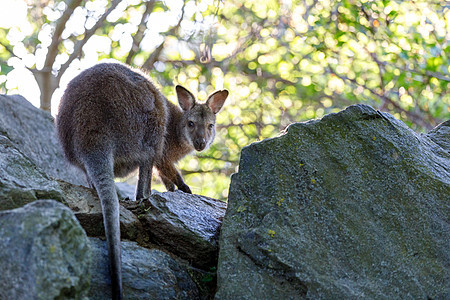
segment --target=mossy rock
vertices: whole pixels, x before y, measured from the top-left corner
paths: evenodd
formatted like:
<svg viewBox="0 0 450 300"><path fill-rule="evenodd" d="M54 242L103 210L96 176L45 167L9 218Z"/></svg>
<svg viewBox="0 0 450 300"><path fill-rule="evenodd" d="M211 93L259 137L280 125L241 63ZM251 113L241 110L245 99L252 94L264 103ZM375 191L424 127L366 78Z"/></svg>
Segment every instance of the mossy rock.
<svg viewBox="0 0 450 300"><path fill-rule="evenodd" d="M330 114L319 120L293 124L279 137L252 144L243 150L238 173L232 176L227 211L222 228L218 270L218 292L215 299L351 299L355 298L374 299L448 299L450 253L449 201L450 197L450 155L447 141L450 140L448 121L428 134L417 134L392 116L364 105L356 105L336 114Z"/></svg>

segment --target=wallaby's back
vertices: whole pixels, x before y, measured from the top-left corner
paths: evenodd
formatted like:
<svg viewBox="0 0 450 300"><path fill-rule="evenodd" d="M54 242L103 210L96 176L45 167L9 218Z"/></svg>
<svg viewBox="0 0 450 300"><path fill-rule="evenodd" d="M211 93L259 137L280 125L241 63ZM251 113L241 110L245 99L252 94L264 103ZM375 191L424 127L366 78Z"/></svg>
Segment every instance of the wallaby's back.
<svg viewBox="0 0 450 300"><path fill-rule="evenodd" d="M80 158L84 153L99 150L111 149L115 159L114 166L116 176L123 176L137 167L140 161L146 159L146 152L150 149L161 151L163 138L165 134L167 121L167 104L165 99L149 80L142 74L120 64L103 63L86 70L73 79L69 84L61 101L57 122L59 137L68 161L84 169L83 163Z"/></svg>

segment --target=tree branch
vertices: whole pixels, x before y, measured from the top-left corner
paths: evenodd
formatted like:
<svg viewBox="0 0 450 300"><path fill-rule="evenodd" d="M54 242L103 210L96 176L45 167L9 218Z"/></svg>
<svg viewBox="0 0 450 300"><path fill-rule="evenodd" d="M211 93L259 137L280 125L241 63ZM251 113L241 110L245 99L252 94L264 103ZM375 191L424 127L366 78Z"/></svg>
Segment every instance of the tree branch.
<svg viewBox="0 0 450 300"><path fill-rule="evenodd" d="M207 156L201 155L203 156L197 155L197 158L202 160L205 159L212 160L220 162L226 162L234 164L239 163L239 160L230 160L226 158L216 158L211 156Z"/></svg>
<svg viewBox="0 0 450 300"><path fill-rule="evenodd" d="M366 48L364 48L365 50L372 58L377 64L379 68L382 66L384 67L389 66L396 68L403 71L409 72L428 77L432 77L445 81L450 82L450 77L447 75L441 73L429 71L427 70L417 70L406 67L399 66L395 64L391 64L385 61L380 61L376 55L374 54L376 53L372 53ZM389 40L389 43L391 43L399 47L398 45L391 40ZM352 33L355 39L358 39L356 33ZM371 37L375 40L377 39L373 36ZM388 26L386 28L389 30ZM436 39L437 41L437 36Z"/></svg>
<svg viewBox="0 0 450 300"><path fill-rule="evenodd" d="M164 47L165 41L165 39L152 53L147 59L142 66L142 69L149 71L150 71L153 65L158 59Z"/></svg>
<svg viewBox="0 0 450 300"><path fill-rule="evenodd" d="M276 81L281 82L285 84L292 85L294 85L298 82L289 81L291 80L284 79L268 72L263 72L263 71L259 74L246 74L246 76L253 80L263 79L267 79L268 80L272 79Z"/></svg>
<svg viewBox="0 0 450 300"><path fill-rule="evenodd" d="M103 24L107 17L117 6L122 0L113 0L111 5L104 14L103 14L92 28L86 31L83 39L78 41L74 46L74 50L67 61L62 65L58 73L57 78L58 83L61 77L75 58L81 56L82 48L87 42Z"/></svg>
<svg viewBox="0 0 450 300"><path fill-rule="evenodd" d="M151 70L151 69L153 65L159 58L160 54L162 51L164 47L165 41L165 37L163 41L154 51L147 59L142 66L142 69L147 70ZM184 1L182 8L180 19L179 19L177 24L169 30L166 34L166 36L173 34L178 30L184 17L185 11L186 1Z"/></svg>
<svg viewBox="0 0 450 300"><path fill-rule="evenodd" d="M12 56L17 57L14 53L12 49L7 45L0 41L0 45L4 47L5 48L7 52L9 52Z"/></svg>
<svg viewBox="0 0 450 300"><path fill-rule="evenodd" d="M233 166L229 168L218 169L214 169L207 171L203 171L201 170L195 171L181 170L182 175L200 174L211 173L225 174L226 176L230 176L237 171L235 171L235 166Z"/></svg>
<svg viewBox="0 0 450 300"><path fill-rule="evenodd" d="M163 62L173 64L190 65L194 65L199 63L194 59L195 60L160 60Z"/></svg>
<svg viewBox="0 0 450 300"><path fill-rule="evenodd" d="M380 62L380 64L384 66L389 65L400 70L417 74L424 76L430 77L434 77L440 80L450 82L450 77L447 76L443 74L426 70L422 71L411 69L407 67L403 67L393 64L391 65L387 62Z"/></svg>
<svg viewBox="0 0 450 300"><path fill-rule="evenodd" d="M144 36L145 31L147 28L146 23L148 19L154 8L155 0L151 0L146 3L146 7L145 11L142 16L137 32L134 34L133 38L132 47L126 59L126 64L130 64L133 57L137 52L139 49L140 44Z"/></svg>
<svg viewBox="0 0 450 300"><path fill-rule="evenodd" d="M307 23L309 15L311 9L317 4L318 0L314 0L312 4L308 6L306 6L305 11L302 17ZM306 0L305 3L306 5Z"/></svg>
<svg viewBox="0 0 450 300"><path fill-rule="evenodd" d="M233 50L231 54L224 59L222 60L222 64L228 66L230 61L240 53L246 50L249 46L253 44L258 40L258 36L257 35L260 31L260 27L264 26L266 20L265 20L262 25L257 28L259 29L254 29L252 28L249 34L249 35L246 36L239 39L238 39L236 48Z"/></svg>
<svg viewBox="0 0 450 300"><path fill-rule="evenodd" d="M354 84L360 86L365 89L369 91L369 92L377 97L393 106L396 109L406 114L412 121L429 130L432 129L433 126L432 126L422 118L422 116L411 111L409 111L403 108L394 100L390 98L385 95L379 93L363 84L358 83L355 79L350 79L349 77L342 75L337 74L329 65L329 73L335 74L336 76L345 81L349 81Z"/></svg>
<svg viewBox="0 0 450 300"><path fill-rule="evenodd" d="M81 4L82 0L73 0L68 3L67 8L62 15L58 20L53 34L51 43L48 49L48 52L45 61L44 66L42 71L50 72L56 57L58 54L58 47L61 41L61 36L66 24L70 17L73 13L76 7L77 7Z"/></svg>
<svg viewBox="0 0 450 300"><path fill-rule="evenodd" d="M0 45L4 47L11 55L12 56L20 59L22 58L18 57L8 45L6 45L0 41ZM34 73L38 71L36 70L25 66L26 70L27 69L34 74ZM1 60L0 59L0 63L6 65L8 65L7 61Z"/></svg>

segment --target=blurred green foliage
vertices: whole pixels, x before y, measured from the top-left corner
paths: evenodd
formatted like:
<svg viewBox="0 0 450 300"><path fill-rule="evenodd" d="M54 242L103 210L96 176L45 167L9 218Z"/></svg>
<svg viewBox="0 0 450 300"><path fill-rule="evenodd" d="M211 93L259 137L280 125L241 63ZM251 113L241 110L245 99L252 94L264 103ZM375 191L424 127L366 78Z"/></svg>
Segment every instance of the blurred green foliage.
<svg viewBox="0 0 450 300"><path fill-rule="evenodd" d="M164 30L152 32L151 19L158 14L168 14L175 10L169 3L156 1L149 14L140 37L140 26L126 27L133 20L139 19L147 12L148 2L128 1L119 17L106 20L94 35L107 38L111 46L109 51L98 51L98 59L111 58L147 69L169 100L176 102L173 85L180 84L193 91L200 100L206 100L207 95L216 89L227 88L231 94L218 118L216 143L207 151L183 159L178 165L193 192L221 199L227 198L231 174L237 170L241 149L250 143L275 136L289 124L320 117L357 103L364 103L392 114L417 131L427 131L450 117L450 69L449 62L450 44L450 6L447 1L331 0L316 0L294 1L287 0L207 1L184 1L178 22L169 22ZM67 39L72 43L60 43L60 55L70 55L71 45L84 36L71 34ZM38 42L29 36L25 42L31 54L36 51ZM7 32L0 29L0 43L8 46ZM2 50L0 60L5 60L13 55ZM48 5L57 9L59 1L48 1ZM133 40L134 47L127 46L126 38ZM6 64L2 66L2 75L9 71ZM58 22L45 19L41 23L50 24ZM91 1L83 1L80 5L86 7ZM147 38L153 38L151 43L143 43Z"/></svg>

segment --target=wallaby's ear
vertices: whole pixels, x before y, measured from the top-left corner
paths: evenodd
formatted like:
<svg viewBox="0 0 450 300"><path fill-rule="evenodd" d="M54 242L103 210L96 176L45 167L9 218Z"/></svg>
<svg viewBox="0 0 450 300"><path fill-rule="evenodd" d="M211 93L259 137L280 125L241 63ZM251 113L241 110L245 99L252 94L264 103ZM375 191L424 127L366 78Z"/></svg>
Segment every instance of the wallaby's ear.
<svg viewBox="0 0 450 300"><path fill-rule="evenodd" d="M227 90L220 90L222 91L217 91L210 95L207 100L206 103L215 115L219 112L223 105L229 93Z"/></svg>
<svg viewBox="0 0 450 300"><path fill-rule="evenodd" d="M176 86L176 91L179 103L181 108L185 111L189 110L194 106L195 102L195 98L192 94L191 92L190 92L185 88L179 85Z"/></svg>

